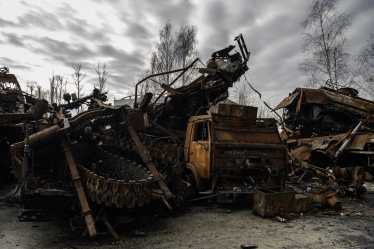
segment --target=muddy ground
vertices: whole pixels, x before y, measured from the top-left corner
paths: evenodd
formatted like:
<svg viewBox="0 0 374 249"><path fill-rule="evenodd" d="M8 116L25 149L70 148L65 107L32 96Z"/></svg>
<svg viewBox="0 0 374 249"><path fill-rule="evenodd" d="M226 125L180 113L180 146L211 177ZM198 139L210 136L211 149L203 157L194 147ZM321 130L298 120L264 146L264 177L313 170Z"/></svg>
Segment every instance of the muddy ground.
<svg viewBox="0 0 374 249"><path fill-rule="evenodd" d="M320 210L318 214L298 216L283 223L269 219L265 219L255 214L250 205L219 205L207 202L191 202L186 204L184 209L172 214L164 211L159 211L159 207L154 207L149 211L140 216L136 215L131 222L119 224L115 228L121 240L115 241L107 231L104 226L99 224L97 228L100 234L93 238L80 236L83 229L73 221L72 225L76 228L71 228L68 212L60 211L52 214L53 221L42 221L20 222L18 218L23 208L11 194L14 189L15 183L0 185L0 248L240 248L240 244L258 244L258 248L374 248L374 192L369 192L364 199L346 198L344 202L342 214L324 214Z"/></svg>

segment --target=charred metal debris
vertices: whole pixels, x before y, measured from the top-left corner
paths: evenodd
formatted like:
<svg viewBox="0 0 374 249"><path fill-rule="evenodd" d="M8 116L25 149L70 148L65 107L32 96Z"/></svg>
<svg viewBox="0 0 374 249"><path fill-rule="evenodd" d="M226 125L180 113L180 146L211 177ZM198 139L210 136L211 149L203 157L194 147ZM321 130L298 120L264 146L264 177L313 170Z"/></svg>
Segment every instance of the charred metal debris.
<svg viewBox="0 0 374 249"><path fill-rule="evenodd" d="M228 90L248 70L247 63L249 56L243 37L235 37L241 51L230 54L235 46L231 46L213 53L205 68L197 69L202 74L183 87L171 88L183 74L192 69L200 59L195 60L185 68L146 77L137 84L135 90L135 101L133 105L113 106L106 104L106 94L94 89L93 94L77 100L75 94L64 94L67 104L51 105L46 100L38 100L22 92L15 76L2 69L0 81L2 89L0 93L2 147L10 149L12 170L19 182L15 192L20 191L21 200L59 199L65 202L76 202L87 227L83 235L89 233L91 237L97 234L95 223L101 220L116 239L117 235L105 217L105 207L124 211L138 209L154 203L159 203L170 210L181 207L186 200L215 200L219 203L254 202L254 209L264 217L311 211L316 202L340 210L338 196L353 189L354 194L360 194L363 178L364 167L370 166L371 134L367 133L361 134L361 129L370 127L370 119L364 119L358 114L350 121L332 113L343 104L336 105L336 100L330 103L327 96L341 96L331 90L319 89L318 104L308 89L299 89L276 108L289 108L283 122L287 138L282 140L278 130L277 120L270 118L257 118L257 107L220 104L217 113L208 113L209 108L228 97ZM164 91L157 97L147 92L140 103L137 102L138 86L150 78L172 73L179 73L169 85L159 83ZM348 154L366 161L367 165L338 164L340 159ZM312 196L303 190L311 185L303 180L318 176L318 193ZM297 118L312 110L313 116L308 121L309 130L300 127ZM322 156L332 155L330 164L314 156L314 152L322 152ZM87 109L72 117L70 110L81 106L87 104ZM326 128L317 135L327 135L327 138L318 137L313 130L317 123ZM93 217L92 207L100 205L102 209ZM343 130L349 133L333 135L327 132ZM157 101L166 94L165 100L161 104ZM360 153L346 153L357 148ZM308 97L315 101L311 103L304 100ZM14 87L8 87L7 83L12 83ZM294 105L298 111L294 116ZM340 112L347 112L352 109L345 109ZM311 131L314 137L308 137ZM322 91L330 91L328 95ZM314 111L318 107L319 112Z"/></svg>
<svg viewBox="0 0 374 249"><path fill-rule="evenodd" d="M317 89L298 88L280 103L274 110L283 109L282 120L278 123L282 129L280 135L283 142L288 148L292 169L288 179L288 189L276 190L282 195L287 195L290 200L301 194L308 196L313 206L309 204L308 212L317 212L319 208L329 208L336 212L342 212L342 205L339 198L360 198L365 196L365 181L372 181L374 152L373 147L374 143L373 130L373 112L374 102L358 97L358 91L351 88L342 88L337 91L325 87ZM275 194L264 191L258 195L270 198ZM263 213L263 205L259 205L258 210ZM272 208L279 207L279 205L269 204Z"/></svg>

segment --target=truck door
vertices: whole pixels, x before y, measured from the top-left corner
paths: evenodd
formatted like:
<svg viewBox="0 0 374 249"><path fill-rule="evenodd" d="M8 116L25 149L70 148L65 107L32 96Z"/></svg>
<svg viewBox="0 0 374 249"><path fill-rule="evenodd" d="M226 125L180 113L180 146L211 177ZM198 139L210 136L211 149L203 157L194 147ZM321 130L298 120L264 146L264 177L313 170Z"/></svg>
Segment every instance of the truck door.
<svg viewBox="0 0 374 249"><path fill-rule="evenodd" d="M190 148L189 153L190 161L196 168L201 178L208 179L210 175L211 157L211 125L210 121L206 120L200 120L202 121L197 120L194 126L194 130L193 139L191 139Z"/></svg>

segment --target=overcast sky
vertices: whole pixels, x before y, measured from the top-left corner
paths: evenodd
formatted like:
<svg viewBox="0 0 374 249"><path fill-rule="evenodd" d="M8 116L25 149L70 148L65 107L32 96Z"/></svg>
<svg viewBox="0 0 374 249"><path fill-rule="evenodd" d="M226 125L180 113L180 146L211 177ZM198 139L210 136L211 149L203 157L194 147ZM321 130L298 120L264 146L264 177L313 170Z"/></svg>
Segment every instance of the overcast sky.
<svg viewBox="0 0 374 249"><path fill-rule="evenodd" d="M213 52L231 44L236 45L233 38L242 32L251 56L248 62L250 76L255 86L262 94L264 99L274 106L296 88L305 85L305 80L297 70L297 65L303 58L300 51L302 41L300 23L305 15L305 10L310 1L293 0L241 1L236 0L226 1L160 1L124 1L118 0L106 1L102 0L90 1L22 1L0 1L0 67L4 66L9 67L10 73L14 73L25 90L27 81L36 81L44 87L48 89L48 79L55 73L69 77L69 93L74 92L73 82L70 76L73 71L71 67L72 63L81 62L83 67L82 71L87 73L85 91L87 95L92 89L92 83L96 80L93 64L99 61L106 63L109 71L108 83L111 90L109 94L111 99L125 97L133 88L132 84L137 76L147 67L149 46L158 38L159 31L169 19L176 31L181 23L196 25L198 29L198 49L204 62L208 60ZM352 27L348 34L351 55L355 55L364 44L370 33L374 33L374 0L341 0L338 8L343 12L353 12L355 16Z"/></svg>

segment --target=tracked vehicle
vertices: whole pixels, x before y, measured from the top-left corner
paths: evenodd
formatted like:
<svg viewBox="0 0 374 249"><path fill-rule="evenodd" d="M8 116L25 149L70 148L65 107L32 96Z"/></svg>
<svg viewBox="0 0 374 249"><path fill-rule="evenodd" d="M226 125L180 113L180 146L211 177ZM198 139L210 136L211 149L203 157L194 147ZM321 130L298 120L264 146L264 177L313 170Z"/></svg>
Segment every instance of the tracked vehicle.
<svg viewBox="0 0 374 249"><path fill-rule="evenodd" d="M24 141L12 145L12 161L15 174L25 185L25 196L69 196L78 195L83 213L91 236L96 234L95 228L87 199L102 205L128 209L144 206L153 200L159 200L170 209L181 205L186 198L216 198L220 202L243 202L250 198L256 185L283 185L290 170L286 148L281 142L274 119L256 119L257 108L237 105L221 105L217 114L207 114L208 109L228 96L228 89L245 73L249 56L242 35L236 38L242 53L228 54L233 50L234 46L215 52L205 68L198 69L202 75L186 86L173 89L172 84L194 65L197 60L187 67L173 72L181 72L170 85L162 84L162 88L169 93L162 104L157 104L158 97L152 101L153 95L149 93L145 94L141 103L137 103L137 95L133 106L111 106L103 103L102 98L91 97L92 108L73 117L65 117L63 107L59 111L50 127L32 135ZM32 149L32 156L26 155L29 159L26 165L22 157L25 147ZM76 189L72 188L72 181Z"/></svg>

